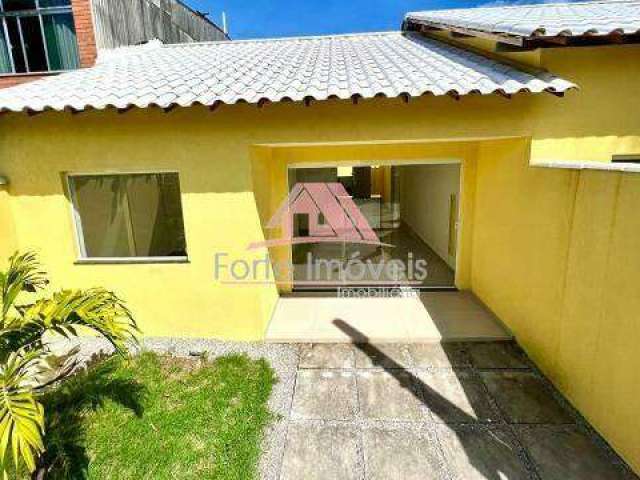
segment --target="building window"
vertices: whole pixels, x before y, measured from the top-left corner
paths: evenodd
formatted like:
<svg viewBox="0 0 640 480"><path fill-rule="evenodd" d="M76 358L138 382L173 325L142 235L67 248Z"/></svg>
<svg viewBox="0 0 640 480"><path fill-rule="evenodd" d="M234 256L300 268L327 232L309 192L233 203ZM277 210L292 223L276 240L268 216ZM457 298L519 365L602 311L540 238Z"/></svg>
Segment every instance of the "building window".
<svg viewBox="0 0 640 480"><path fill-rule="evenodd" d="M140 174L76 175L69 176L69 187L73 206L80 253L83 259L147 259L151 261L164 258L170 260L185 259L187 256L178 173L145 173Z"/></svg>
<svg viewBox="0 0 640 480"><path fill-rule="evenodd" d="M617 163L633 163L640 164L640 154L635 154L637 155L613 155L612 158L612 162Z"/></svg>
<svg viewBox="0 0 640 480"><path fill-rule="evenodd" d="M11 74L70 70L79 68L78 46L70 0L0 0L0 74Z"/></svg>

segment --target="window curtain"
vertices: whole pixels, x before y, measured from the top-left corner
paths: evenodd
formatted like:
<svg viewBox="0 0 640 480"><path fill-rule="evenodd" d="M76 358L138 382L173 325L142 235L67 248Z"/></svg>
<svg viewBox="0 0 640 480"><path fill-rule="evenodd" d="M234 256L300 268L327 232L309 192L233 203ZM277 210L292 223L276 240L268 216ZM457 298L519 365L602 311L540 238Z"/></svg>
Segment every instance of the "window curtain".
<svg viewBox="0 0 640 480"><path fill-rule="evenodd" d="M79 58L77 40L72 14L56 14L54 15L43 16L44 25L47 48L51 70L73 70L79 68Z"/></svg>
<svg viewBox="0 0 640 480"><path fill-rule="evenodd" d="M9 50L7 40L5 36L4 23L4 19L0 19L0 73L12 73L12 68Z"/></svg>

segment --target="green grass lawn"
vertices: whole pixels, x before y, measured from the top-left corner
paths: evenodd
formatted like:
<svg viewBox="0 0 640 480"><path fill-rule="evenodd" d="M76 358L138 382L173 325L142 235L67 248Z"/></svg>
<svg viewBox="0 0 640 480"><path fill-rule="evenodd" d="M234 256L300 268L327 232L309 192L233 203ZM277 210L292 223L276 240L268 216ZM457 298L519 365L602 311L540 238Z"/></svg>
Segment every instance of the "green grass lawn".
<svg viewBox="0 0 640 480"><path fill-rule="evenodd" d="M112 358L73 378L44 398L48 421L46 436L47 453L44 462L51 469L47 478L130 479L255 479L263 430L272 417L266 405L275 379L273 371L265 360L255 361L240 355L227 356L208 362L196 359L180 359L145 353L133 359Z"/></svg>

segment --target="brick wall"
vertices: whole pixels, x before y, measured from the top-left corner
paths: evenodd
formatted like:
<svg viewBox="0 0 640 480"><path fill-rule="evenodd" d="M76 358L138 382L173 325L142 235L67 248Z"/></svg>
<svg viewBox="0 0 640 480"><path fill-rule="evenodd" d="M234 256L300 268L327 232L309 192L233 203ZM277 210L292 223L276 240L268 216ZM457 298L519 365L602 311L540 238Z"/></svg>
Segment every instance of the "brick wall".
<svg viewBox="0 0 640 480"><path fill-rule="evenodd" d="M40 78L44 75L42 75L19 74L14 76L5 76L0 78L0 88L5 88L35 80Z"/></svg>
<svg viewBox="0 0 640 480"><path fill-rule="evenodd" d="M92 14L91 0L71 0L79 51L80 63L81 67L89 67L94 65L97 53ZM39 74L20 74L13 76L8 76L0 77L0 88L4 88L39 79L45 75Z"/></svg>
<svg viewBox="0 0 640 480"><path fill-rule="evenodd" d="M89 67L94 65L97 54L96 42L95 37L91 4L91 0L72 0L72 6L79 50L80 61L81 67Z"/></svg>

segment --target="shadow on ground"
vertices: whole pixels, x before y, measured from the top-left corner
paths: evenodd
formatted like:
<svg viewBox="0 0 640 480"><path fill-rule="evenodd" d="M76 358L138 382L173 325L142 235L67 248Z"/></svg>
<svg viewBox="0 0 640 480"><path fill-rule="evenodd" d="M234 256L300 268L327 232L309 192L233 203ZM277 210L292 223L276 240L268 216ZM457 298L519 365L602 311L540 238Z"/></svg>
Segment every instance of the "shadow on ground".
<svg viewBox="0 0 640 480"><path fill-rule="evenodd" d="M460 423L472 424L478 421L434 390L424 382L373 345L368 343L368 339L365 335L342 320L336 319L333 323L342 331L350 337L356 347L370 358L374 366L382 368L396 379L402 388L406 389L435 414L440 417L446 417L454 414ZM491 455L478 443L476 438L457 433L458 439L471 463L481 477L487 480L502 480L506 478L515 478L508 474L510 465L498 465L490 461L496 459L496 455ZM496 436L493 440L502 448L510 450L514 447L507 444L501 439Z"/></svg>
<svg viewBox="0 0 640 480"><path fill-rule="evenodd" d="M145 388L135 380L127 378L118 378L113 375L117 367L116 358L112 358L78 373L44 396L43 401L46 414L45 443L46 452L40 459L39 466L34 478L59 479L83 479L87 477L89 459L86 449L86 430L88 426L85 420L87 415L104 405L107 400L129 409L140 418L143 414L142 400L145 394Z"/></svg>

